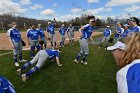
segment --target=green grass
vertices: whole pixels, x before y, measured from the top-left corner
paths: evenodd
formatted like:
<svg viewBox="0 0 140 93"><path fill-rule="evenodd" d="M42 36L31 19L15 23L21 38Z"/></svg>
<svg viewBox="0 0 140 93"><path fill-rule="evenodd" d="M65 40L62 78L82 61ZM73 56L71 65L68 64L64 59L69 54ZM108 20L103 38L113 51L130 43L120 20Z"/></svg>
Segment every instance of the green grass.
<svg viewBox="0 0 140 93"><path fill-rule="evenodd" d="M12 82L16 89L17 93L117 93L116 78L115 80L117 70L114 59L113 59L112 55L109 51L105 51L103 48L99 49L98 50L98 46L93 46L91 45L89 46L90 50L90 55L89 55L87 60L88 64L87 66L80 64L75 64L73 61L75 58L80 49L78 44L80 43L76 42L74 47L71 47L68 45L62 49L61 53L61 57L60 59L63 65L63 67L58 67L55 62L51 62L47 60L43 67L37 72L31 76L29 80L25 83L22 82L20 77L16 75L16 70L18 69L14 67L13 61L12 54L0 57L0 65L1 71L0 69L0 74L6 77ZM29 53L29 51L24 51L23 57L29 60L30 60ZM20 64L23 65L23 64L24 63Z"/></svg>

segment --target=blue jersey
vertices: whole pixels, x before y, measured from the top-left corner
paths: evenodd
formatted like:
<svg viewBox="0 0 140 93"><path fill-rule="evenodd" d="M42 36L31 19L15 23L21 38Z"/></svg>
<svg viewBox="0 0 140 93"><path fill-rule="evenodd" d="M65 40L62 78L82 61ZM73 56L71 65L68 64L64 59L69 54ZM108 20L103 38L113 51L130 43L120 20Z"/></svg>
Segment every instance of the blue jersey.
<svg viewBox="0 0 140 93"><path fill-rule="evenodd" d="M65 35L66 29L67 28L62 28L62 26L59 30L60 35Z"/></svg>
<svg viewBox="0 0 140 93"><path fill-rule="evenodd" d="M121 69L117 72L117 76L116 76L118 88L118 93L140 93L140 59L137 59L135 60L131 63L127 65Z"/></svg>
<svg viewBox="0 0 140 93"><path fill-rule="evenodd" d="M111 30L107 28L106 28L104 32L103 31L103 35L106 37L109 37L111 34Z"/></svg>
<svg viewBox="0 0 140 93"><path fill-rule="evenodd" d="M89 37L90 39L90 35L91 36L94 29L94 27L88 24L86 25L85 25L83 30L82 31L82 38L88 39Z"/></svg>
<svg viewBox="0 0 140 93"><path fill-rule="evenodd" d="M16 93L13 86L11 82L5 78L1 76L0 77L0 93Z"/></svg>
<svg viewBox="0 0 140 93"><path fill-rule="evenodd" d="M115 37L121 37L120 33L121 35L124 31L124 29L122 28L117 28L116 31L117 29L117 33L115 33Z"/></svg>
<svg viewBox="0 0 140 93"><path fill-rule="evenodd" d="M125 30L122 35L122 37L127 37L127 36L130 31L129 29L127 30Z"/></svg>
<svg viewBox="0 0 140 93"><path fill-rule="evenodd" d="M59 57L59 51L51 49L47 49L46 51L48 54L50 59L51 59L55 57Z"/></svg>
<svg viewBox="0 0 140 93"><path fill-rule="evenodd" d="M55 29L54 31L55 25L53 24L49 25L47 28L47 32L51 34L55 34Z"/></svg>
<svg viewBox="0 0 140 93"><path fill-rule="evenodd" d="M21 42L21 35L19 30L11 28L11 29L8 30L7 35L8 37L12 37L10 38L15 42Z"/></svg>
<svg viewBox="0 0 140 93"><path fill-rule="evenodd" d="M40 35L39 31L35 29L29 29L27 32L27 37L32 40L38 40Z"/></svg>
<svg viewBox="0 0 140 93"><path fill-rule="evenodd" d="M41 38L44 37L45 37L44 29L42 28L40 28L36 30L40 31L39 32L39 34Z"/></svg>
<svg viewBox="0 0 140 93"><path fill-rule="evenodd" d="M132 27L130 28L130 32L140 32L140 27L138 26L134 27Z"/></svg>

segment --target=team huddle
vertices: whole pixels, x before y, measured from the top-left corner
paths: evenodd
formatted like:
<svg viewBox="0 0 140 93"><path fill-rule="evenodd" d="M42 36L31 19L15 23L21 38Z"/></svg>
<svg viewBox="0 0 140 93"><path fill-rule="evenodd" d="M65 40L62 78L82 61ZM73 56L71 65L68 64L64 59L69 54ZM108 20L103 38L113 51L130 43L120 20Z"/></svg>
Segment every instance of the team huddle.
<svg viewBox="0 0 140 93"><path fill-rule="evenodd" d="M19 67L18 59L21 62L26 62L24 65L17 69L17 74L21 76L23 82L26 82L29 77L43 66L47 59L49 59L54 62L54 58L58 66L63 66L61 62L60 61L60 51L57 45L56 34L54 27L55 28L56 23L54 23L48 22L48 27L47 25L46 31L48 34L50 40L51 48L48 48L47 44L48 42L47 38L45 35L44 29L42 28L40 23L37 27L35 25L31 25L31 28L27 30L27 37L28 43L30 46L30 57L33 59L30 61L28 61L22 58L22 44L23 40L22 40L20 32L16 27L17 26L16 22L12 22L12 28L8 29L7 35L12 46L13 50L13 54L14 58L15 66ZM118 62L120 61L120 62L129 60L132 61L135 59L133 54L127 51L131 51L131 46L134 47L138 47L139 44L135 43L140 41L137 40L140 40L140 36L139 31L140 33L139 20L134 17L130 18L128 25L127 23L123 24L119 22L116 25L114 32L113 36L114 34L113 40L115 44L114 46L108 48L108 44L112 34L111 26L110 25L106 26L106 27L103 33L103 37L101 42L105 42L105 50L111 50L114 56L117 63L122 69L117 73L117 79L118 89L119 93L127 93L129 92L124 92L122 91L127 91L129 90L123 88L121 82L126 83L126 82L120 76L125 74L121 70L127 70L122 68L124 67L125 69L125 65L129 64L130 63L131 65L131 62L127 62L122 64ZM82 26L79 30L80 37L79 42L80 46L80 50L74 60L74 63L79 64L79 62L83 64L84 65L88 65L87 58L89 54L89 44L88 40L90 39L93 45L95 45L95 43L93 39L92 38L92 34L95 29L96 23L96 21L95 16L88 16L87 21L90 22L86 25ZM67 29L64 24L63 23L59 29L60 39L60 47L64 47L65 43L65 36L66 32L69 38L69 42L71 46L74 45L74 28L71 23ZM36 65L30 69L30 70L25 73L22 72L28 67L31 66L36 63ZM126 57L124 56L127 55L132 55L128 57L132 58L134 59L130 60ZM121 55L124 57L125 60L122 59L123 60L118 60L118 58L123 58L119 56ZM126 39L127 43L126 41L125 43L119 39ZM38 52L37 54L33 53L35 52L35 48L36 48ZM123 51L126 55L123 55L122 54ZM139 58L139 56L136 56L136 58ZM126 88L126 84L124 85ZM136 49L134 48L132 48L132 49Z"/></svg>

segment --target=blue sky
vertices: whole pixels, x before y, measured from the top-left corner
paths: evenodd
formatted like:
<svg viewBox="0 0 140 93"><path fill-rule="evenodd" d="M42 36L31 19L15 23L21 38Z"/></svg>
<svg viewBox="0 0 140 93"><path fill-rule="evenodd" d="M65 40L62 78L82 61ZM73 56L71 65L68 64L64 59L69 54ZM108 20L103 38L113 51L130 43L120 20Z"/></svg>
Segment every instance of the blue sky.
<svg viewBox="0 0 140 93"><path fill-rule="evenodd" d="M1 0L0 3L0 10L3 11L4 14L6 10L8 13L12 8L15 14L25 16L30 18L43 19L53 19L54 17L58 20L63 20L61 21L68 20L69 20L76 17L76 16L80 16L82 14L91 14L103 19L108 17L109 16L113 18L117 17L122 18L126 18L130 16L126 15L130 13L134 16L139 17L140 13L140 0ZM11 9L9 9L10 7Z"/></svg>

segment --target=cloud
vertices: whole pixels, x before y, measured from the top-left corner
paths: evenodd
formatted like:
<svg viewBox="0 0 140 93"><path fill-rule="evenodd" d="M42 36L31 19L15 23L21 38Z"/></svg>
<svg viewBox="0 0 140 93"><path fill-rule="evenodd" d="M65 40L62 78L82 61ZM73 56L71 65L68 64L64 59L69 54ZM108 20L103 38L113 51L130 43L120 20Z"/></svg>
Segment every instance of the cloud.
<svg viewBox="0 0 140 93"><path fill-rule="evenodd" d="M33 10L44 8L43 7L43 5L37 4L34 5L29 8Z"/></svg>
<svg viewBox="0 0 140 93"><path fill-rule="evenodd" d="M73 19L77 18L75 17L80 17L80 15L72 14L65 14L67 15L60 16L59 20L63 21L67 21Z"/></svg>
<svg viewBox="0 0 140 93"><path fill-rule="evenodd" d="M13 0L1 0L0 3L0 8L1 14L8 14L6 13L13 14L20 14L25 12L29 9L23 8L22 8L20 4L12 1ZM13 6L14 6L14 7L13 8Z"/></svg>
<svg viewBox="0 0 140 93"><path fill-rule="evenodd" d="M48 9L44 10L40 13L41 15L54 16L55 15L55 11L51 9Z"/></svg>
<svg viewBox="0 0 140 93"><path fill-rule="evenodd" d="M31 4L31 0L20 0L20 4L25 5L30 5Z"/></svg>
<svg viewBox="0 0 140 93"><path fill-rule="evenodd" d="M99 3L99 0L88 0L88 3Z"/></svg>
<svg viewBox="0 0 140 93"><path fill-rule="evenodd" d="M106 6L117 6L126 5L130 5L140 3L140 0L111 0L107 2Z"/></svg>
<svg viewBox="0 0 140 93"><path fill-rule="evenodd" d="M78 13L82 11L80 8L74 8L76 9L71 9L71 12L74 13Z"/></svg>
<svg viewBox="0 0 140 93"><path fill-rule="evenodd" d="M109 7L104 7L106 8L102 7L99 7L101 8L93 9L89 9L86 11L84 12L87 14L97 14L101 12L109 12L113 10Z"/></svg>
<svg viewBox="0 0 140 93"><path fill-rule="evenodd" d="M139 10L140 8L140 6L136 6L134 5L132 6L127 8L123 11L130 12L135 12Z"/></svg>

